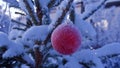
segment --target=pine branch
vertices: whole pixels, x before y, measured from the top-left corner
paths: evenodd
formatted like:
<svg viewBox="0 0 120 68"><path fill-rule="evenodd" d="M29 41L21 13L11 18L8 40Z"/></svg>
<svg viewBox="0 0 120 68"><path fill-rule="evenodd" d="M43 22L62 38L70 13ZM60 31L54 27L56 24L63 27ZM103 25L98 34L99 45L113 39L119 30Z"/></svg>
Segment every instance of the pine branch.
<svg viewBox="0 0 120 68"><path fill-rule="evenodd" d="M92 12L87 15L88 16L83 17L83 20L85 20L89 18L91 16L99 9L104 5L107 0L103 0L105 1L101 2L101 4L95 9L91 11Z"/></svg>
<svg viewBox="0 0 120 68"><path fill-rule="evenodd" d="M74 24L75 22L75 7L73 5L70 12L70 19Z"/></svg>
<svg viewBox="0 0 120 68"><path fill-rule="evenodd" d="M69 10L70 10L73 0L69 0L68 5L67 3L66 9L63 9L63 13L62 13L61 17L60 17L57 19L55 27L56 27L60 24L61 24L64 19L64 18Z"/></svg>
<svg viewBox="0 0 120 68"><path fill-rule="evenodd" d="M26 23L28 27L28 28L32 26L33 26L32 21L28 18L27 17L27 22Z"/></svg>
<svg viewBox="0 0 120 68"><path fill-rule="evenodd" d="M31 67L29 68L34 68L34 65L33 64L29 64L29 63L21 57L24 56L24 54L21 54L21 55L9 58L5 59L1 59L0 63L1 62L3 63L1 64L0 65L0 67L7 67L8 68L9 65L10 67L10 68L14 67L12 65L14 61L19 62L23 64L25 64L29 66Z"/></svg>
<svg viewBox="0 0 120 68"><path fill-rule="evenodd" d="M81 3L81 12L82 14L85 10L85 7L83 1L79 3Z"/></svg>
<svg viewBox="0 0 120 68"><path fill-rule="evenodd" d="M30 68L33 68L34 67L34 64L30 64L28 62L22 58L22 56L18 56L18 57L13 57L13 60L20 61L21 63L27 64L28 66L30 66ZM24 56L24 55L23 55Z"/></svg>
<svg viewBox="0 0 120 68"><path fill-rule="evenodd" d="M37 10L37 15L40 21L39 24L40 25L44 23L43 21L45 21L42 19L44 19L48 20L44 22L50 22L49 21L49 17L50 19L49 13L49 9L46 7L42 7L42 5L41 5L39 0L35 0L36 8L37 6L36 12ZM51 2L50 4L52 4Z"/></svg>
<svg viewBox="0 0 120 68"><path fill-rule="evenodd" d="M40 68L38 67L42 68L42 54L39 50L39 48L36 48L34 52L35 56L35 68Z"/></svg>
<svg viewBox="0 0 120 68"><path fill-rule="evenodd" d="M32 8L30 2L29 4L29 0L23 0L23 1L25 4L27 10L29 14L32 19L32 20L35 25L38 25L39 20L38 19L36 13L34 12L34 8Z"/></svg>
<svg viewBox="0 0 120 68"><path fill-rule="evenodd" d="M49 51L52 47L52 45L48 46L50 47L47 47L42 51L44 55L43 57L43 61L42 62L44 63L50 55L49 52Z"/></svg>
<svg viewBox="0 0 120 68"><path fill-rule="evenodd" d="M37 24L41 25L42 23L42 16L43 18L42 8L40 4L40 1L39 0L35 0L36 9L38 18L40 22Z"/></svg>
<svg viewBox="0 0 120 68"><path fill-rule="evenodd" d="M42 64L43 56L39 49L40 46L38 46L42 44L41 43L40 41L35 41L34 53L35 57L35 68L42 68Z"/></svg>

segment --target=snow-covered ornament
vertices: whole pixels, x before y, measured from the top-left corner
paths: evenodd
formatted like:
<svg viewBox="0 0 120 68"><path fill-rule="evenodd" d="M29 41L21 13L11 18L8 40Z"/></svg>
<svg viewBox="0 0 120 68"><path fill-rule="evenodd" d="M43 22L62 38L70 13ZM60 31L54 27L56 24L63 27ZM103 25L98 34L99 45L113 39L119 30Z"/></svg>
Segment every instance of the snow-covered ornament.
<svg viewBox="0 0 120 68"><path fill-rule="evenodd" d="M53 32L51 38L52 45L54 49L60 53L65 55L69 55L73 53L78 50L79 47L81 43L81 35L78 29L71 23L63 23L57 27Z"/></svg>

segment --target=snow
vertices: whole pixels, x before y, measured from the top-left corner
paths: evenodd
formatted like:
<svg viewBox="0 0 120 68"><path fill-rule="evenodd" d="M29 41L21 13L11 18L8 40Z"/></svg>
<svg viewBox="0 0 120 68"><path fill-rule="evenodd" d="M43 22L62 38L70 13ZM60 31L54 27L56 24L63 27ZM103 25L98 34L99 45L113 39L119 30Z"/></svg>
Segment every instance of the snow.
<svg viewBox="0 0 120 68"><path fill-rule="evenodd" d="M22 38L25 43L25 40L27 44L30 40L30 44L31 43L35 41L44 41L45 40L47 35L48 35L49 31L48 30L48 25L42 25L40 26L33 26L26 31L23 35L23 38Z"/></svg>
<svg viewBox="0 0 120 68"><path fill-rule="evenodd" d="M0 47L8 45L9 42L7 34L3 33L4 32L0 32Z"/></svg>
<svg viewBox="0 0 120 68"><path fill-rule="evenodd" d="M64 68L82 68L82 67L77 61L77 59L76 61L74 57L73 60L72 60L65 64Z"/></svg>
<svg viewBox="0 0 120 68"><path fill-rule="evenodd" d="M7 48L7 52L6 50L5 53L1 56L6 59L9 58L21 55L25 52L24 51L23 45L10 41L8 45L7 46L8 50Z"/></svg>
<svg viewBox="0 0 120 68"><path fill-rule="evenodd" d="M90 14L91 14L93 10L97 9L98 7L104 0L99 0L101 1L96 1L92 3L90 3L92 1L88 2L90 1L85 1L89 3L87 4L83 4L85 5L85 11L82 15L81 13L81 17L82 19L86 17Z"/></svg>
<svg viewBox="0 0 120 68"><path fill-rule="evenodd" d="M19 5L17 1L15 0L2 0L9 3L10 5L8 6L13 7L19 8L18 7Z"/></svg>
<svg viewBox="0 0 120 68"><path fill-rule="evenodd" d="M51 50L50 49L49 54L54 55L59 55L59 53L55 50L53 50L55 49Z"/></svg>
<svg viewBox="0 0 120 68"><path fill-rule="evenodd" d="M81 64L77 65L79 63L76 63L76 62L80 61L78 62L86 63L91 63L92 60L93 64L94 62L96 67L92 67L95 68L104 68L104 66L99 58L99 57L103 57L107 56L112 55L120 54L120 43L110 43L112 44L108 44L98 49L94 50L90 50L88 49L82 50L79 52L75 53L71 56L66 57L69 62L66 64L68 67L69 68L73 68L72 65L73 67L75 63L75 66L75 67L80 66L80 65Z"/></svg>
<svg viewBox="0 0 120 68"><path fill-rule="evenodd" d="M4 58L8 58L13 57L19 55L21 55L24 51L23 45L16 43L8 39L8 38L7 34L6 34L2 32L0 32L0 47L4 47L4 45L7 49L3 55L1 56Z"/></svg>
<svg viewBox="0 0 120 68"><path fill-rule="evenodd" d="M85 21L81 19L80 15L76 14L75 19L75 24L79 29L82 34L82 36L86 36L92 39L93 38L96 36L96 32L94 28L93 29L93 25L92 25L88 22Z"/></svg>
<svg viewBox="0 0 120 68"><path fill-rule="evenodd" d="M50 33L55 27L54 23L55 25L55 21L53 22L50 24L49 23L48 30Z"/></svg>
<svg viewBox="0 0 120 68"><path fill-rule="evenodd" d="M120 13L119 14L120 10L120 7L116 7L114 6L106 9L104 8L99 9L92 17L92 19L95 25L97 25L99 22L100 25L99 26L95 26L96 31L97 29L98 40L98 44L103 46L103 45L113 42L119 42L120 41L119 34L120 36L119 31L119 26L120 28L119 23L120 25L119 21ZM104 23L103 25L103 21L105 24L105 21L107 21L105 25ZM107 27L103 27L106 25L107 23Z"/></svg>
<svg viewBox="0 0 120 68"><path fill-rule="evenodd" d="M21 43L25 46L26 46L30 48L32 48L34 44L35 43L31 40L27 41L29 40L23 40L22 38Z"/></svg>
<svg viewBox="0 0 120 68"><path fill-rule="evenodd" d="M33 65L33 68L35 63L34 60L31 59L29 55L25 54L21 57L26 61L28 62L26 63Z"/></svg>
<svg viewBox="0 0 120 68"><path fill-rule="evenodd" d="M116 55L120 54L120 43L115 42L113 43L107 44L103 46L103 47L96 50L95 51L97 56L100 57L112 55Z"/></svg>
<svg viewBox="0 0 120 68"><path fill-rule="evenodd" d="M18 1L19 3L19 7L24 11L27 13L28 12L23 1L24 0L20 0Z"/></svg>
<svg viewBox="0 0 120 68"><path fill-rule="evenodd" d="M33 51L36 51L34 50L39 49L39 45L34 45L33 47Z"/></svg>
<svg viewBox="0 0 120 68"><path fill-rule="evenodd" d="M95 23L95 27L97 27L101 28L105 30L108 30L108 25L109 25L108 21L103 19L104 20L100 20L102 21L100 22Z"/></svg>
<svg viewBox="0 0 120 68"><path fill-rule="evenodd" d="M39 0L41 7L43 7L47 6L50 1L51 0Z"/></svg>
<svg viewBox="0 0 120 68"><path fill-rule="evenodd" d="M57 62L57 60L53 59L55 58L49 57L48 60L49 61L54 64L58 63Z"/></svg>
<svg viewBox="0 0 120 68"><path fill-rule="evenodd" d="M64 56L64 58L68 61L65 65L65 68L67 67L68 68L74 68L72 67L78 68L82 68L78 62L84 63L88 64L86 63L91 63L92 61L93 65L91 68L104 68L104 66L99 57L103 57L112 55L116 55L120 54L120 43L116 43L118 42L114 43L108 44L98 49L94 50L86 49L79 51L75 53L71 56ZM95 63L95 67L94 65Z"/></svg>
<svg viewBox="0 0 120 68"><path fill-rule="evenodd" d="M14 29L10 31L9 35L9 39L14 40L15 40L19 37L18 36L19 31Z"/></svg>
<svg viewBox="0 0 120 68"><path fill-rule="evenodd" d="M7 33L9 33L9 27L11 20L10 22L10 17L6 15L4 11L0 11L0 15L1 13L0 18L0 27L1 25L0 31Z"/></svg>
<svg viewBox="0 0 120 68"><path fill-rule="evenodd" d="M91 62L95 64L95 67L94 66L93 64L93 68L100 68L104 68L104 67L100 59L97 57L95 52L91 50L87 49L83 50L81 50L81 51L74 54L73 57L77 59L78 60L80 61L78 62L87 63L91 63Z"/></svg>
<svg viewBox="0 0 120 68"><path fill-rule="evenodd" d="M28 68L30 67L24 64L20 66L22 67L20 68Z"/></svg>
<svg viewBox="0 0 120 68"><path fill-rule="evenodd" d="M81 0L74 0L75 3L83 1Z"/></svg>
<svg viewBox="0 0 120 68"><path fill-rule="evenodd" d="M68 1L69 0L65 0L63 1L62 2L57 8L56 6L57 9L55 15L57 15L53 18L55 19L52 19L52 22L49 26L49 31L53 30L54 27L55 29L55 24L59 22L56 22L58 18L62 15L63 10L66 8Z"/></svg>
<svg viewBox="0 0 120 68"><path fill-rule="evenodd" d="M69 1L70 0L66 0L62 1L62 2L59 6L60 9L65 9L67 5L67 4Z"/></svg>

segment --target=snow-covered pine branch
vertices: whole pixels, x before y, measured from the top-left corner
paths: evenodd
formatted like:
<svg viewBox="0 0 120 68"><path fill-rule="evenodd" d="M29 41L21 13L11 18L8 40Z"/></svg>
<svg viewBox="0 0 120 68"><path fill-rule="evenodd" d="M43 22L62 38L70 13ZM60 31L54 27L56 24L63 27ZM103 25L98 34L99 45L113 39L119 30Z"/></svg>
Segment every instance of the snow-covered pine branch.
<svg viewBox="0 0 120 68"><path fill-rule="evenodd" d="M82 15L82 19L85 20L87 19L91 16L99 9L103 6L104 6L104 5L107 0L102 0L102 2L96 7L95 5L93 9L93 7L91 8L87 8L87 5L86 7L87 11L86 9L85 11ZM89 4L88 6L90 6Z"/></svg>
<svg viewBox="0 0 120 68"><path fill-rule="evenodd" d="M120 55L120 43L116 42L108 44L107 44L100 48L95 50L94 52L95 52L97 56L101 58L102 57L110 57L111 59L111 57Z"/></svg>
<svg viewBox="0 0 120 68"><path fill-rule="evenodd" d="M92 50L88 49L85 49L80 51L76 53L71 56L64 56L64 57L67 61L67 63L62 67L66 67L73 68L74 67L79 68L83 67L90 68L103 68L106 66L104 65L102 60L104 60L102 59L107 57L107 59L117 56L119 56L120 54L120 43L115 42L113 43L107 44L100 48ZM74 65L71 65L72 64Z"/></svg>
<svg viewBox="0 0 120 68"><path fill-rule="evenodd" d="M4 1L10 4L9 5L10 7L21 8L19 6L19 2L18 4L17 0L2 0Z"/></svg>
<svg viewBox="0 0 120 68"><path fill-rule="evenodd" d="M26 15L27 14L29 17L30 15L30 19L31 17L34 24L35 25L36 25L40 22L34 10L34 7L32 3L32 0L23 0L23 1L25 5L24 7L26 7L27 11Z"/></svg>
<svg viewBox="0 0 120 68"><path fill-rule="evenodd" d="M45 38L44 44L46 45L51 36L51 34L56 27L63 22L65 18L64 18L69 10L70 10L70 7L72 7L73 0L66 0L62 1L62 2L58 7L57 13L55 14L57 14L56 18L49 26L50 33L48 34L46 40Z"/></svg>
<svg viewBox="0 0 120 68"><path fill-rule="evenodd" d="M43 0L40 1L40 0L35 0L35 5L36 5L36 13L37 13L37 15L40 22L38 23L40 25L42 24L43 11L42 10L44 6L47 4L44 4L45 2L43 2ZM41 2L42 2L42 3ZM42 3L43 3L43 4ZM43 5L44 4L44 5Z"/></svg>
<svg viewBox="0 0 120 68"><path fill-rule="evenodd" d="M32 62L27 62L29 61L25 59L23 59L24 58L24 54L25 52L22 44L16 43L10 40L9 39L7 35L8 34L6 34L2 32L0 32L0 40L1 38L0 43L0 49L3 50L2 57L2 59L7 60L5 61L9 61L5 63L3 61L3 64L7 64L5 65L10 64L9 62L14 61L18 61L32 66L33 65L33 61L28 58L29 60L30 61ZM22 59L21 57L22 55L23 57ZM0 53L1 55L1 51ZM3 49L3 48L4 48L5 49ZM2 62L2 61L1 60L1 62ZM0 63L0 65L1 65L1 64Z"/></svg>

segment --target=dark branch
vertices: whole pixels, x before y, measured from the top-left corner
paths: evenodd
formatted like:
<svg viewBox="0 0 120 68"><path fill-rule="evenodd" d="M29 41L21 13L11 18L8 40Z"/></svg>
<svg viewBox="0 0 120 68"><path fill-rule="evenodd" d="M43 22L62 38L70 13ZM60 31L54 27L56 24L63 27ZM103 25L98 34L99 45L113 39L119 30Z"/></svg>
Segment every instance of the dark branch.
<svg viewBox="0 0 120 68"><path fill-rule="evenodd" d="M26 29L18 28L19 27L15 27L12 29L23 30L21 31L26 31Z"/></svg>
<svg viewBox="0 0 120 68"><path fill-rule="evenodd" d="M53 7L54 3L55 5L56 0L50 0L50 4L49 2L48 7L49 8Z"/></svg>
<svg viewBox="0 0 120 68"><path fill-rule="evenodd" d="M36 16L34 11L32 7L31 6L28 1L30 0L23 0L23 1L25 4L27 10L30 16L31 17L34 24L37 25L39 21L38 22L37 16Z"/></svg>
<svg viewBox="0 0 120 68"><path fill-rule="evenodd" d="M75 7L73 5L70 12L70 19L74 24L75 22Z"/></svg>
<svg viewBox="0 0 120 68"><path fill-rule="evenodd" d="M13 19L10 20L14 23L20 24L20 25L28 27L27 25L20 22Z"/></svg>
<svg viewBox="0 0 120 68"><path fill-rule="evenodd" d="M28 28L32 26L33 26L32 21L28 18L27 17L27 22L26 23L28 27Z"/></svg>
<svg viewBox="0 0 120 68"><path fill-rule="evenodd" d="M120 6L120 1L111 1L113 2L108 2L105 4L105 8L108 8L112 6L116 6L116 7Z"/></svg>
<svg viewBox="0 0 120 68"><path fill-rule="evenodd" d="M84 1L80 2L81 4L81 12L82 14L85 10L85 6L83 2Z"/></svg>
<svg viewBox="0 0 120 68"><path fill-rule="evenodd" d="M26 14L18 12L15 12L15 14L19 14L25 16Z"/></svg>
<svg viewBox="0 0 120 68"><path fill-rule="evenodd" d="M40 4L39 0L35 0L36 9L38 18L40 22L37 24L40 25L42 24L42 16L43 18L42 8Z"/></svg>
<svg viewBox="0 0 120 68"><path fill-rule="evenodd" d="M35 59L35 68L42 68L42 64L43 56L40 50L39 49L40 46L38 46L42 44L41 43L40 41L35 41L35 46L37 47L34 47L34 51Z"/></svg>
<svg viewBox="0 0 120 68"><path fill-rule="evenodd" d="M63 9L63 13L62 13L61 17L60 17L57 19L55 27L57 27L60 23L61 25L61 23L64 19L65 16L70 9L70 8L72 4L73 0L69 0L68 5L67 4L66 9Z"/></svg>

